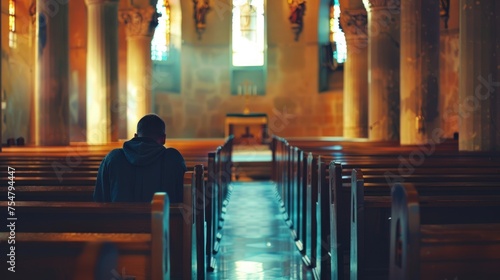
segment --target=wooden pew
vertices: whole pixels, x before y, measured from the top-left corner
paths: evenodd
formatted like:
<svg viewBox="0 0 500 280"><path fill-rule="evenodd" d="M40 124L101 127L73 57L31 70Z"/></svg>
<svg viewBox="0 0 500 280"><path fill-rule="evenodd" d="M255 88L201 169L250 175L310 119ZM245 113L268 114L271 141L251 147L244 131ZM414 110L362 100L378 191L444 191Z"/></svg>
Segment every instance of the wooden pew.
<svg viewBox="0 0 500 280"><path fill-rule="evenodd" d="M287 224L291 230L292 238L297 241L297 234L294 227L296 226L297 218L296 212L297 194L296 189L297 191L297 173L296 148L289 145L284 141L283 146L282 166L280 171L283 176L279 186L278 186L284 212L284 217Z"/></svg>
<svg viewBox="0 0 500 280"><path fill-rule="evenodd" d="M316 279L335 279L339 273L343 273L343 259L339 256L331 254L332 250L337 250L338 243L336 235L331 233L337 233L336 224L330 223L331 217L335 217L337 209L334 204L330 202L332 196L329 179L327 175L327 165L323 160L321 156L314 157L310 152L307 157L307 162L305 170L306 178L305 188L297 195L304 201L303 218L300 226L303 227L303 236L304 244L303 257L304 263L311 268Z"/></svg>
<svg viewBox="0 0 500 280"><path fill-rule="evenodd" d="M284 218L290 228L294 227L293 226L289 211L291 206L290 197L290 185L292 182L292 163L291 159L292 155L292 147L288 145L285 139L277 136L273 136L271 145L273 162L272 166L273 172L272 176L276 183L276 194L279 201Z"/></svg>
<svg viewBox="0 0 500 280"><path fill-rule="evenodd" d="M93 195L95 184L78 184L77 182L73 185L51 185L52 180L46 181L41 181L37 184L36 179L32 185L22 185L24 184L17 185L17 180L14 185L16 192L17 200L32 201L93 201ZM191 179L184 178L184 185L191 185ZM0 186L0 191L7 192L9 186ZM6 201L6 196L0 198L0 201Z"/></svg>
<svg viewBox="0 0 500 280"><path fill-rule="evenodd" d="M421 204L416 189L410 185L404 185L396 184L392 191L391 229L390 236L390 279L472 279L500 279L500 223L478 224L439 224L425 225L421 219Z"/></svg>
<svg viewBox="0 0 500 280"><path fill-rule="evenodd" d="M65 179L61 181L54 177L47 177L43 178L33 177L18 177L16 170L14 181L16 200L25 201L93 201L93 193L95 186L95 177L71 177L71 175L75 175L75 173L69 173ZM7 191L9 184L9 180L4 180L0 187L0 191ZM191 176L184 176L184 185L191 185ZM194 167L188 167L188 173L193 171ZM2 197L0 201L6 200L6 197Z"/></svg>
<svg viewBox="0 0 500 280"><path fill-rule="evenodd" d="M442 195L450 190L458 188L462 190L472 190L476 194L500 194L500 185L496 182L500 181L500 177L495 172L495 168L489 169L494 173L488 174L483 173L479 178L473 170L480 170L483 168L472 168L468 166L468 174L455 174L455 168L447 168L454 162L449 160L446 166L440 166L434 161L429 158L429 163L436 166L431 169L424 167L416 167L415 170L426 169L421 171L417 171L415 175L411 174L400 178L406 181L418 183L422 186L424 184L428 186L424 191L428 190L435 195L440 191ZM342 215L339 221L343 230L338 229L344 233L348 228L349 212L351 208L350 185L351 176L346 176L345 172L351 172L353 164L346 164L333 161L330 163L329 174L335 174L336 178L331 178L331 188L335 195L337 208L344 209L338 213ZM371 194L376 195L385 195L389 196L391 182L393 178L386 178L384 168L373 168L371 162L368 171L372 174L364 177L364 185ZM345 238L340 237L340 246L346 242ZM359 166L364 170L365 163L360 162ZM428 174L425 174L425 170L434 170ZM439 171L442 174L435 174ZM343 236L350 236L349 234ZM343 167L348 166L348 168Z"/></svg>
<svg viewBox="0 0 500 280"><path fill-rule="evenodd" d="M349 216L352 210L349 205L350 201L347 195L342 188L342 175L341 166L337 165L332 162L326 163L325 161L324 165L327 169L320 175L326 177L322 180L327 184L326 188L328 193L326 197L327 201L323 202L327 205L330 213L328 217L321 222L328 225L328 234L330 238L329 251L331 263L330 264L331 269L326 271L332 278L345 279L348 272L349 244L350 235L349 220Z"/></svg>
<svg viewBox="0 0 500 280"><path fill-rule="evenodd" d="M289 175L280 187L278 194L282 195L285 200L282 204L286 214L285 219L291 230L292 237L295 241L296 247L303 256L303 260L306 266L311 266L311 254L306 254L307 246L310 242L306 233L308 230L307 223L312 221L307 215L308 211L308 202L307 198L308 188L307 159L302 150L295 147L290 147L285 144L283 148L287 149L286 153L286 163L281 168L288 169L284 172ZM310 210L313 205L309 205Z"/></svg>
<svg viewBox="0 0 500 280"><path fill-rule="evenodd" d="M231 175L231 163L232 137L229 137L223 145L218 148L217 153L217 160L212 164L217 166L217 176L211 176L207 181L207 191L204 196L213 203L206 203L207 208L214 206L214 214L216 217L212 218L212 215L207 214L205 218L207 222L207 235L208 241L206 250L208 257L207 267L213 269L215 266L215 258L212 256L218 251L223 221L223 214L226 208L222 206L226 204L230 193L228 189ZM50 200L63 201L91 201L94 187L86 182L81 183L81 178L72 179L71 176L80 175L90 175L87 181L94 182L96 176L87 171L70 171L64 174L66 183L70 180L74 181L75 186L51 186L56 180L52 169L45 170L42 164L41 171L36 171L33 173L48 175L45 179L40 178L32 179L33 174L24 172L24 175L31 175L26 178L21 177L17 177L21 182L20 186L16 185L16 195L18 200L25 200L30 201L37 200L46 201ZM60 160L62 158L52 157L46 160L49 162L56 160ZM216 193L212 193L209 189L214 184ZM39 184L30 186L23 186L24 184L35 183ZM211 179L217 180L217 183L212 184ZM37 168L35 165L29 165L33 168ZM86 165L83 163L78 166Z"/></svg>
<svg viewBox="0 0 500 280"><path fill-rule="evenodd" d="M343 275L349 277L350 217L351 207L350 182L351 176L345 176L346 169L343 172L340 164L338 171L332 171L322 172L320 167L319 173L324 173L325 178L317 177L318 182L325 180L333 180L329 183L340 187L326 189L333 199L337 198L338 202L326 203L328 210L316 211L317 225L316 231L319 235L310 237L308 231L304 234L305 244L305 255L312 257L311 265L319 275L325 275L325 279L334 275ZM456 188L467 189L473 187L475 192L479 191L483 194L498 194L498 171L500 166L497 157L492 157L487 154L462 155L457 161L452 160L458 154L451 150L436 157L427 159L423 167L417 166L414 171L416 176L406 176L405 180L420 182L425 185L424 192L430 192L436 195L445 193L451 189ZM287 180L295 180L287 172L287 166L293 170L293 155L285 146L290 146L286 140L277 138L273 142L274 176L277 181L277 191L281 199L285 214L294 217L292 220L301 221L305 229L313 214L307 207L303 219L297 220L297 206L292 203L298 199L298 194L293 194L293 183L287 183ZM360 153L355 157L346 157L350 161L341 163L353 168L360 163L372 168L367 185L372 193L389 194L390 190L384 176L384 169L389 172L399 172L398 167L400 163L398 150L394 149L391 153L386 153L382 156L375 156L365 157ZM321 232L326 230L321 225L331 213L335 213L338 208L342 209L341 222L336 230L341 235L330 234L330 227L322 236ZM477 179L476 173L468 167L472 161L477 160L479 164L488 170L478 169L481 173L487 175L482 179ZM307 238L316 239L316 254L309 253ZM314 259L322 260L329 259L331 269L321 269L321 262ZM335 254L323 252L326 243L330 247L328 251L343 251L343 254ZM321 192L316 202L321 210L322 205ZM436 182L427 182L432 175L437 178ZM337 180L330 178L329 173L333 174L337 173ZM301 198L307 197L304 206L311 199L308 194ZM444 175L435 175L448 169ZM412 149L406 149L406 153L411 153ZM451 176L450 182L444 182ZM331 157L326 155L327 162ZM317 188L321 190L321 182ZM443 163L447 165L443 168ZM336 228L337 223L333 223Z"/></svg>
<svg viewBox="0 0 500 280"><path fill-rule="evenodd" d="M309 268L314 268L316 265L317 227L316 205L318 200L318 163L316 158L310 153L307 154L305 169L304 168L305 176L305 182L304 213L305 220L303 224L304 229L303 230L305 246L304 253L305 263L309 263Z"/></svg>
<svg viewBox="0 0 500 280"><path fill-rule="evenodd" d="M214 256L218 250L215 244L220 240L217 240L217 235L219 231L219 210L218 190L219 186L216 180L216 155L220 148L219 146L215 152L208 153L208 168L207 172L208 178L206 188L206 200L205 198L206 206L205 210L206 216L207 230L206 241L207 245L206 250L207 255L206 266L209 271L214 271L216 266L216 261Z"/></svg>
<svg viewBox="0 0 500 280"><path fill-rule="evenodd" d="M114 243L108 242L102 242L92 241L85 245L85 246L77 261L73 280L100 279L111 279L116 276L114 271L118 266L118 248Z"/></svg>
<svg viewBox="0 0 500 280"><path fill-rule="evenodd" d="M168 243L170 232L169 227L176 221L169 215L169 211L175 213L169 204L167 194L157 193L151 204L126 204L72 203L68 204L56 203L16 202L15 209L15 253L16 275L22 279L38 279L43 276L43 279L66 279L72 276L76 268L76 260L87 243L97 241L109 241L117 245L119 252L118 266L127 268L128 272L140 279L168 279L170 272L168 265L170 250ZM13 244L8 244L10 232L1 232L0 237L0 246L5 252ZM7 220L6 213L1 213L2 219ZM5 202L0 202L1 207L7 209ZM180 211L176 216L182 218Z"/></svg>
<svg viewBox="0 0 500 280"><path fill-rule="evenodd" d="M14 185L15 189L15 196L16 200L23 201L74 201L89 202L93 201L93 194L95 186L91 185L87 186L55 186L45 185L23 186L18 186ZM184 178L184 183L185 187L191 185L191 179ZM0 187L0 191L7 193L8 187ZM7 196L1 197L0 201L7 201Z"/></svg>
<svg viewBox="0 0 500 280"><path fill-rule="evenodd" d="M442 156L456 156L458 153L461 156L479 156L487 157L491 156L498 157L500 154L498 151L481 151L467 152L458 150L458 141L449 139L432 139L429 144L417 145L402 145L397 141L383 141L375 142L367 140L348 140L340 138L331 140L320 140L301 138L302 139L286 138L290 145L297 146L305 151L320 155L331 156L341 153L344 155L367 157L382 157L387 155L391 156L395 154L409 154L422 152L428 154L434 154Z"/></svg>
<svg viewBox="0 0 500 280"><path fill-rule="evenodd" d="M153 278L151 274L151 240L149 234L126 234L110 233L106 234L88 233L18 233L16 236L16 254L15 273L16 279L71 279L75 277L78 260L84 249L89 243L98 241L107 242L112 242L117 248L118 252L118 259L117 264L113 269L108 271L111 276L125 278L125 276L134 276L138 279L169 279L165 277L161 278ZM2 279L14 279L5 271L1 271ZM6 246L0 246L2 250L9 248ZM0 233L0 238L4 238L3 233Z"/></svg>
<svg viewBox="0 0 500 280"><path fill-rule="evenodd" d="M67 161L63 158L39 159L31 157L20 161L3 161L0 165L1 168L6 170L9 166L15 168L17 173L25 177L33 176L44 177L54 176L60 178L65 176L63 175L72 175L81 174L77 176L96 176L98 169L103 158L98 161L83 159L75 162ZM206 163L207 155L198 155L185 158L186 167L187 166L192 168L194 165ZM0 158L0 159L5 160L5 158Z"/></svg>
<svg viewBox="0 0 500 280"><path fill-rule="evenodd" d="M301 150L291 146L282 138L274 137L272 145L273 149L273 177L276 181L276 192L285 220L291 229L292 236L296 242L297 247L302 254L302 258L305 264L311 268L316 278L330 279L330 268L331 264L330 249L330 225L328 221L331 209L328 203L329 192L325 174L324 161L319 157L315 157L311 154L303 155Z"/></svg>
<svg viewBox="0 0 500 280"><path fill-rule="evenodd" d="M303 253L303 245L301 233L302 211L302 191L303 187L301 178L303 159L303 154L301 150L296 147L293 147L292 152L292 178L290 188L291 188L290 209L291 214L292 236L299 251L299 252Z"/></svg>
<svg viewBox="0 0 500 280"><path fill-rule="evenodd" d="M352 178L351 198L352 206L350 223L351 227L350 253L351 259L351 279L388 279L388 274L389 239L390 213L390 196L378 193L370 193L369 188L364 187L364 178L360 170L354 168ZM500 195L484 195L475 191L474 187L464 188L457 187L448 189L446 195L442 195L438 187L431 187L421 183L413 185L425 194L422 198L421 220L426 223L438 223L442 224L455 223L500 222L500 218L497 214L500 210Z"/></svg>
<svg viewBox="0 0 500 280"><path fill-rule="evenodd" d="M222 238L222 230L224 223L224 217L227 210L226 207L229 201L231 192L230 187L229 189L232 176L232 154L234 137L231 134L226 141L213 152L208 154L207 182L206 195L207 206L205 210L207 221L207 248L207 269L212 272L216 267L215 256L218 252L220 247L220 242Z"/></svg>
<svg viewBox="0 0 500 280"><path fill-rule="evenodd" d="M89 171L80 171L68 170L59 172L58 170L39 170L37 166L32 166L30 171L19 171L16 167L15 180L16 186L37 186L35 185L44 186L94 186L96 181L98 165L95 170ZM192 171L196 164L203 164L202 162L198 161L187 162L187 163L188 171ZM0 187L8 187L8 181L5 180L0 183Z"/></svg>
<svg viewBox="0 0 500 280"><path fill-rule="evenodd" d="M16 237L23 238L33 232L42 232L46 235L59 234L74 236L78 236L81 248L83 243L91 240L100 236L107 239L116 235L136 235L143 236L141 240L149 241L152 237L146 237L156 231L151 226L151 205L139 203L100 203L28 202L16 201L16 214L22 222L16 226ZM195 279L197 274L203 277L205 269L204 263L205 251L203 218L204 206L197 204L196 194L203 190L203 171L203 167L199 166L193 175L198 178L193 180L193 186L197 186L198 192L187 188L185 192L185 202L181 204L174 204L170 206L170 220L169 224L171 229L177 229L169 232L171 238L170 247L172 267L171 275L173 279L187 278L191 275ZM146 272L134 271L138 275L145 275L137 279L148 279ZM151 249L151 245L144 244L141 250L147 253ZM6 206L6 202L0 202L1 206ZM143 264L150 262L143 258ZM29 241L34 236L27 236ZM159 261L164 260L160 254ZM132 250L124 249L125 253ZM201 196L202 201L205 196ZM130 264L126 266L134 267Z"/></svg>
<svg viewBox="0 0 500 280"><path fill-rule="evenodd" d="M315 237L316 241L316 251L314 272L322 279L335 279L331 277L336 275L341 268L336 260L331 254L332 244L337 243L335 238L332 238L331 231L335 232L336 228L331 228L332 224L329 222L331 216L335 215L335 207L331 207L330 202L330 193L328 179L326 173L325 162L320 155L318 158L318 169L317 176L318 188L316 214L317 236Z"/></svg>
<svg viewBox="0 0 500 280"><path fill-rule="evenodd" d="M495 168L488 169L492 173L487 173L480 168L460 167L462 174L458 175L455 174L455 167L445 167L441 168L437 166L433 168L419 167L415 168L415 177L411 174L407 176L401 177L401 179L410 182L418 182L422 192L437 195L438 193L445 194L451 190L474 195L483 194L500 195L500 189L497 182L500 180ZM329 173L336 174L336 178L331 178L331 191L335 193L332 197L336 200L335 204L337 209L344 209L341 211L337 211L338 216L337 223L339 234L339 248L346 247L342 245L349 244L349 228L350 210L356 208L351 206L351 176L346 176L346 172L350 172L354 169L344 169L344 163L331 161ZM365 170L372 175L363 177L363 183L369 196L380 195L384 195L388 197L390 193L390 185L395 177L385 178L385 168L372 168L370 162L370 166L363 168L363 173ZM477 169L481 175L476 176ZM431 171L427 175L425 171ZM360 163L359 166L366 166ZM356 181L352 181L353 186ZM349 167L353 168L352 163Z"/></svg>
<svg viewBox="0 0 500 280"><path fill-rule="evenodd" d="M15 188L14 195L15 193L15 200L20 201L73 201L88 202L93 201L94 186L38 186L14 186ZM0 187L0 191L7 192L7 187ZM6 201L7 197L5 195L0 201Z"/></svg>
<svg viewBox="0 0 500 280"><path fill-rule="evenodd" d="M322 155L326 161L332 161L341 162L344 168L349 169L355 168L374 169L384 169L383 171L400 168L404 171L405 168L410 168L413 170L421 168L468 168L473 161L475 167L495 168L496 172L500 166L500 156L491 157L491 155L468 157L457 153L455 156L451 155L445 157L433 156L429 156L418 162L416 161L410 162L406 159L408 155L395 154L390 156L378 157L374 156L352 157L341 154L334 156L326 155Z"/></svg>
<svg viewBox="0 0 500 280"><path fill-rule="evenodd" d="M218 252L220 244L218 241L222 238L222 234L221 230L224 224L225 216L231 193L230 185L232 177L232 162L231 160L234 141L234 137L231 135L221 147L221 149L216 151L215 164L215 175L218 192L218 210L217 208L218 214L218 231L216 235L217 239L214 246L214 253Z"/></svg>
<svg viewBox="0 0 500 280"><path fill-rule="evenodd" d="M313 268L313 272L319 277L320 267L324 267L329 266L330 259L329 254L329 245L325 245L329 242L328 227L328 223L324 223L321 227L321 216L328 217L329 208L326 213L317 208L329 206L325 203L321 204L322 193L327 193L327 182L319 182L317 173L323 169L316 167L323 162L315 158L310 154L306 156L301 150L288 144L285 139L275 136L272 143L273 151L273 177L276 181L276 193L282 209L284 219L290 228L292 236L306 266ZM323 197L323 201L329 201Z"/></svg>

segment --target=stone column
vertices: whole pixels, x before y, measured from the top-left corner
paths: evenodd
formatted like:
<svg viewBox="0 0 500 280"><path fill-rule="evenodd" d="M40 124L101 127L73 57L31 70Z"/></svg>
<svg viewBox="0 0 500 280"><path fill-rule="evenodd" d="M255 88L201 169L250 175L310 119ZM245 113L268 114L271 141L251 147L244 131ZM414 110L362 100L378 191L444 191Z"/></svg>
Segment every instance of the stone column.
<svg viewBox="0 0 500 280"><path fill-rule="evenodd" d="M34 144L40 146L64 146L69 145L70 141L69 114L69 68L68 21L68 5L49 0L41 0L37 2L37 20L36 27L37 33L35 61L35 134Z"/></svg>
<svg viewBox="0 0 500 280"><path fill-rule="evenodd" d="M104 144L118 140L118 131L117 127L118 113L117 107L118 99L118 0L86 0L88 16L87 17L88 26L87 31L88 36L87 57L87 140L88 144Z"/></svg>
<svg viewBox="0 0 500 280"><path fill-rule="evenodd" d="M156 9L150 5L144 8L133 8L125 10L120 13L120 21L126 24L127 40L127 136L131 139L136 131L137 123L141 117L148 113L152 113L151 104L151 86L152 72L151 49L151 41L154 34L154 30L158 23Z"/></svg>
<svg viewBox="0 0 500 280"><path fill-rule="evenodd" d="M368 135L367 125L368 117L368 93L367 56L368 52L367 43L367 17L365 9L354 9L350 10L343 10L340 18L342 27L346 36L347 52L347 57L344 66L344 84L343 107L344 116L343 127L343 136L351 138L366 138Z"/></svg>
<svg viewBox="0 0 500 280"><path fill-rule="evenodd" d="M400 141L402 145L438 142L440 137L433 136L440 131L439 104L439 44L440 14L439 1L431 0L406 0L401 2L401 104L401 137Z"/></svg>
<svg viewBox="0 0 500 280"><path fill-rule="evenodd" d="M459 151L491 151L500 149L500 27L500 2L496 0L484 0L480 1L460 0L460 8L460 62L459 101Z"/></svg>
<svg viewBox="0 0 500 280"><path fill-rule="evenodd" d="M374 141L395 140L399 139L399 76L400 62L399 57L400 47L399 40L400 36L399 32L400 12L399 1L387 0L365 0L363 1L368 14L368 79L369 83L368 90L368 108L369 139Z"/></svg>

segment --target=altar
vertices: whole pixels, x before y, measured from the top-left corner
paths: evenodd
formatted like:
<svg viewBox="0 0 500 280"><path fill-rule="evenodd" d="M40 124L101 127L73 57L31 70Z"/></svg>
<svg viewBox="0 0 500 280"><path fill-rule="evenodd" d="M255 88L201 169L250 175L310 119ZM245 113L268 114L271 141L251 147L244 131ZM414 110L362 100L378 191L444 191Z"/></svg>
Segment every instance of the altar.
<svg viewBox="0 0 500 280"><path fill-rule="evenodd" d="M226 114L225 123L225 135L226 139L229 135L234 135L234 144L239 145L259 145L268 143L269 138L267 130L268 128L268 119L267 114L263 113L230 113Z"/></svg>

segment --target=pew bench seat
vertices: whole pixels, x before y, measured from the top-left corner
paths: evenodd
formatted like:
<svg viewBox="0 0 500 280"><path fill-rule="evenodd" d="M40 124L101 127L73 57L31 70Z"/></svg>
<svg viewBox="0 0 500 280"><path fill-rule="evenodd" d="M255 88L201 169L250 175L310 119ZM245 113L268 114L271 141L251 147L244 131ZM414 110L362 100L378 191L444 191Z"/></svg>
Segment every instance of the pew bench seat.
<svg viewBox="0 0 500 280"><path fill-rule="evenodd" d="M417 190L411 185L396 184L393 188L391 211L392 219L390 231L390 258L389 267L391 280L408 279L500 279L500 222L494 222L482 224L470 224L466 222L458 224L422 224L421 219L421 210Z"/></svg>
<svg viewBox="0 0 500 280"><path fill-rule="evenodd" d="M66 279L75 279L80 258L86 246L93 242L111 242L117 249L117 264L108 274L110 279L116 278L127 279L127 276L133 276L137 279L153 279L149 269L151 261L151 235L144 233L80 233L76 232L60 233L40 233L18 232L16 236L15 252L16 256L15 276L19 279L45 279L49 280ZM0 240L6 240L8 233L1 232ZM9 252L8 247L2 241L2 251ZM8 276L1 279L10 279Z"/></svg>

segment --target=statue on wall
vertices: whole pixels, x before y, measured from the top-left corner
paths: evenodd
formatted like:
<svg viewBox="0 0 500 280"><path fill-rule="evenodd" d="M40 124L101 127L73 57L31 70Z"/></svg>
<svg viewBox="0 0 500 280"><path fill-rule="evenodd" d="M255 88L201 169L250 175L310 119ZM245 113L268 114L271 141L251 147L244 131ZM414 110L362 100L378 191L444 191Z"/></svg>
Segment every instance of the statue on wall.
<svg viewBox="0 0 500 280"><path fill-rule="evenodd" d="M197 31L199 38L201 38L201 32L202 34L205 29L206 25L206 15L210 8L208 1L209 0L193 0L194 8L194 15L196 31Z"/></svg>
<svg viewBox="0 0 500 280"><path fill-rule="evenodd" d="M289 20L291 22L292 26L292 30L294 31L295 35L295 40L298 40L298 37L302 30L303 26L303 17L305 13L306 7L306 5L305 0L289 0L290 13Z"/></svg>
<svg viewBox="0 0 500 280"><path fill-rule="evenodd" d="M443 18L444 22L445 29L448 29L448 25L450 6L450 0L440 0L440 17Z"/></svg>

